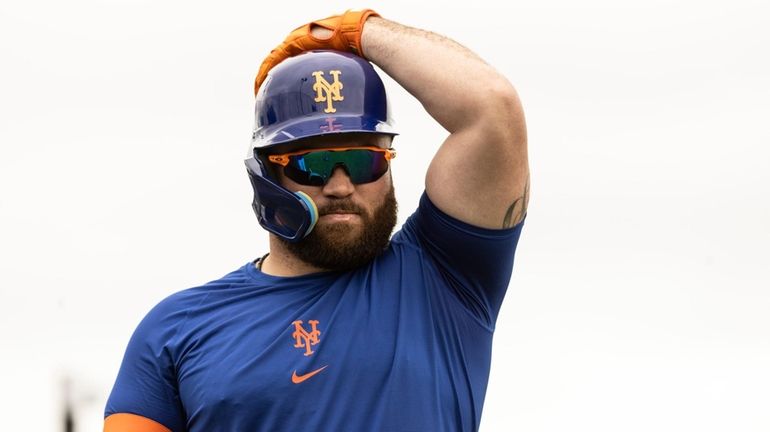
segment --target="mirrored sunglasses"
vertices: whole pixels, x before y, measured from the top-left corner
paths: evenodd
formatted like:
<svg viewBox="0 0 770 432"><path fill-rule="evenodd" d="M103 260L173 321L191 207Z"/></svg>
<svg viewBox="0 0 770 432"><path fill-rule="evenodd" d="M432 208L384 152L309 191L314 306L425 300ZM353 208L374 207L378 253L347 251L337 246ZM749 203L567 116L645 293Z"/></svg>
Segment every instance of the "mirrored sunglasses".
<svg viewBox="0 0 770 432"><path fill-rule="evenodd" d="M300 151L277 155L269 155L267 160L283 167L284 175L298 184L310 186L323 186L328 182L337 166L343 168L353 184L363 184L376 181L388 171L389 161L397 156L395 150L367 146L361 147L325 148Z"/></svg>

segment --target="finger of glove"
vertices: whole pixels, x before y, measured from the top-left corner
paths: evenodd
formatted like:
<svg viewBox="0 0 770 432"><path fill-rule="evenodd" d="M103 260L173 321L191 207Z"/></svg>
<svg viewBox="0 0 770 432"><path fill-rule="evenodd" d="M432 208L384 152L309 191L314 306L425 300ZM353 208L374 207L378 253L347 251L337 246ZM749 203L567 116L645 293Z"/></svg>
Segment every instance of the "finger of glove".
<svg viewBox="0 0 770 432"><path fill-rule="evenodd" d="M304 35L304 36L296 38L291 41L287 43L283 46L284 50L287 52L288 56L295 56L304 52L315 49L320 49L324 48L324 44L320 43L308 35Z"/></svg>
<svg viewBox="0 0 770 432"><path fill-rule="evenodd" d="M316 26L320 26L328 29L333 31L338 30L340 26L342 21L342 15L338 15L315 21L309 23L309 27Z"/></svg>
<svg viewBox="0 0 770 432"><path fill-rule="evenodd" d="M298 37L283 46L289 56L294 56L310 50L321 50L319 49L329 50L348 51L348 45L344 38L340 38L338 32L334 32L331 37L323 39L315 37L310 33L300 37Z"/></svg>
<svg viewBox="0 0 770 432"><path fill-rule="evenodd" d="M309 23L302 26L294 30L283 42L282 46L289 56L294 56L306 51L317 49L330 49L330 40L336 37L338 30L332 17L322 20ZM331 37L322 39L315 37L312 33L312 29L316 27L321 27L331 32ZM336 22L338 25L339 21L337 16Z"/></svg>
<svg viewBox="0 0 770 432"><path fill-rule="evenodd" d="M320 27L330 31L333 35L338 31L339 23L339 17L331 17L325 19L308 23L301 26L292 31L283 41L284 46L294 43L298 39L309 37L316 39L320 44L324 39L315 38L312 34L313 28Z"/></svg>
<svg viewBox="0 0 770 432"><path fill-rule="evenodd" d="M350 45L345 37L341 35L342 15L337 15L309 23L306 28L301 29L306 32L307 38L302 38L296 42L296 46L302 46L305 50L318 49L330 49L351 52ZM328 31L320 33L324 36L319 38L319 32L316 30L320 27ZM308 42L308 38L315 43Z"/></svg>

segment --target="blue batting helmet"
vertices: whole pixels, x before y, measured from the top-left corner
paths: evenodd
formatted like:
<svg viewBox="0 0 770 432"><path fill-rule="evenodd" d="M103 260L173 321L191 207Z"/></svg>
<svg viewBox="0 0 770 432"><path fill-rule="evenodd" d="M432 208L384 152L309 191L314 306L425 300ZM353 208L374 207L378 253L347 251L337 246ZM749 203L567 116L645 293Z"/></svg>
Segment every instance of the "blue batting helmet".
<svg viewBox="0 0 770 432"><path fill-rule="evenodd" d="M396 135L392 127L385 89L382 81L370 63L358 56L337 51L311 51L285 60L271 70L257 93L254 128L248 156L245 162L254 191L253 208L261 225L270 232L290 241L299 241L312 230L318 217L317 209L311 198L302 192L293 192L281 186L268 167L269 162L261 157L267 149L308 137L340 133L372 133Z"/></svg>

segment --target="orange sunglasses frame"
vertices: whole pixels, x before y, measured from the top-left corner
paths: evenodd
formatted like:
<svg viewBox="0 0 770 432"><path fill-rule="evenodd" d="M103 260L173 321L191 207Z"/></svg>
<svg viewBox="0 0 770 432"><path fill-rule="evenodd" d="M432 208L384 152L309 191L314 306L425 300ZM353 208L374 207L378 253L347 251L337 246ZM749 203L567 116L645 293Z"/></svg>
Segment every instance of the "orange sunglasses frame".
<svg viewBox="0 0 770 432"><path fill-rule="evenodd" d="M396 157L396 152L393 148L386 149L370 146L356 146L352 147L336 147L320 148L309 150L304 150L282 154L276 155L268 155L268 160L273 163L286 167L289 162L289 158L292 156L297 156L322 151L332 151L337 152L351 150L357 150L361 149L374 151L384 153L385 159L388 161Z"/></svg>

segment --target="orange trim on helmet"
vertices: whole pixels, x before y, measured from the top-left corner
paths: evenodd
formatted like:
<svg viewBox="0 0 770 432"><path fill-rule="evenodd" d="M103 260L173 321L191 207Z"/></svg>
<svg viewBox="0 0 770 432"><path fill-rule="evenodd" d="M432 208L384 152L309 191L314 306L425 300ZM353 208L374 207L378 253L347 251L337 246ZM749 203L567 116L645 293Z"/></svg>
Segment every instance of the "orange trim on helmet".
<svg viewBox="0 0 770 432"><path fill-rule="evenodd" d="M124 413L116 413L105 418L103 432L171 432L170 429L155 421L139 415Z"/></svg>
<svg viewBox="0 0 770 432"><path fill-rule="evenodd" d="M289 158L292 156L302 155L320 151L333 151L338 152L343 151L364 149L384 153L385 159L389 161L396 157L396 151L393 149L386 149L370 146L355 146L351 147L332 147L308 149L277 155L268 155L268 160L273 163L286 167L289 162Z"/></svg>

